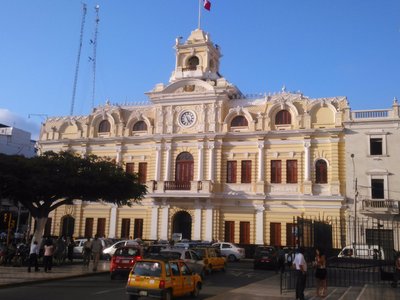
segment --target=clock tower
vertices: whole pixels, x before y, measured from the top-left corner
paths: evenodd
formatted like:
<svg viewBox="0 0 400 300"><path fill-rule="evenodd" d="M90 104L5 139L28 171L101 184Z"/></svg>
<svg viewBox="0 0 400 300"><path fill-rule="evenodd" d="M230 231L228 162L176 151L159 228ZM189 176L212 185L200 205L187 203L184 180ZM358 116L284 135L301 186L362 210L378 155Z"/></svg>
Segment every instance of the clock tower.
<svg viewBox="0 0 400 300"><path fill-rule="evenodd" d="M180 37L176 39L175 50L176 48L176 65L169 82L173 82L182 79L189 78L193 78L207 80L215 80L222 77L219 73L219 58L222 56L218 45L212 43L209 34L200 29L193 30L186 42L182 43Z"/></svg>

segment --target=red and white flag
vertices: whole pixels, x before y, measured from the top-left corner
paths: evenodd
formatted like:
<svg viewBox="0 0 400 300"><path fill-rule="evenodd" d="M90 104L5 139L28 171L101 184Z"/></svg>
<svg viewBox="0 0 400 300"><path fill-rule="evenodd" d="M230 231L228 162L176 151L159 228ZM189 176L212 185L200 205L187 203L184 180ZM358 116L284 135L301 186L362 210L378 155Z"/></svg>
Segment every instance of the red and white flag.
<svg viewBox="0 0 400 300"><path fill-rule="evenodd" d="M206 10L210 11L211 7L211 2L208 0L203 0L203 5Z"/></svg>

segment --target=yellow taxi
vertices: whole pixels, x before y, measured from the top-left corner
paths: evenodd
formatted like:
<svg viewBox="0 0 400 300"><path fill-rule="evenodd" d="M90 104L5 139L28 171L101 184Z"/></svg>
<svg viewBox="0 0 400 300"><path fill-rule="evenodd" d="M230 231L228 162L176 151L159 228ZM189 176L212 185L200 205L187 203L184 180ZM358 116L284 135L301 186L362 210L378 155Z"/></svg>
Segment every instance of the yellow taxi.
<svg viewBox="0 0 400 300"><path fill-rule="evenodd" d="M135 300L141 297L150 297L168 300L174 297L190 294L194 297L197 297L202 287L202 282L201 277L197 274L192 272L188 266L181 260L147 259L137 260L129 274L126 290L130 300Z"/></svg>
<svg viewBox="0 0 400 300"><path fill-rule="evenodd" d="M203 259L204 265L206 267L206 271L209 275L212 271L219 270L225 271L226 265L226 258L221 256L217 248L211 247L196 247L192 249L197 255Z"/></svg>

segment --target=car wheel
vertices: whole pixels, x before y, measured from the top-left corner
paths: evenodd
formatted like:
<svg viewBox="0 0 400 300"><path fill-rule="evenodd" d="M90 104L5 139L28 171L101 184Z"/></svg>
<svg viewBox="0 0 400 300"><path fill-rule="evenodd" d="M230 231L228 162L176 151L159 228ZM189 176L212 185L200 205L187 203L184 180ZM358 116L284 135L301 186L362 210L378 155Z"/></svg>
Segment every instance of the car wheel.
<svg viewBox="0 0 400 300"><path fill-rule="evenodd" d="M166 290L163 295L162 299L165 300L171 300L172 298L171 290Z"/></svg>
<svg viewBox="0 0 400 300"><path fill-rule="evenodd" d="M228 256L228 261L231 262L237 261L236 260L236 259L235 255L231 254Z"/></svg>
<svg viewBox="0 0 400 300"><path fill-rule="evenodd" d="M197 283L194 289L191 293L191 295L193 298L197 298L199 296L200 290L201 288L200 283Z"/></svg>

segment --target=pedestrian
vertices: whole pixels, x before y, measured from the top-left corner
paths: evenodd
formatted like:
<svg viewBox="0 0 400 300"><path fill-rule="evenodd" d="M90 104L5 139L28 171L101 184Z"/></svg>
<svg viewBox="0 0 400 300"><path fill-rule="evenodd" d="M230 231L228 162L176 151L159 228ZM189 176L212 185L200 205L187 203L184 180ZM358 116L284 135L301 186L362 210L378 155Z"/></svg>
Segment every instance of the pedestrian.
<svg viewBox="0 0 400 300"><path fill-rule="evenodd" d="M293 263L295 267L296 271L296 300L304 300L304 293L306 281L307 267L307 265L303 254L304 252L302 248L297 248L295 258Z"/></svg>
<svg viewBox="0 0 400 300"><path fill-rule="evenodd" d="M75 243L72 237L68 239L70 240L69 241L67 247L67 256L70 263L74 262L73 261L73 252L75 245Z"/></svg>
<svg viewBox="0 0 400 300"><path fill-rule="evenodd" d="M282 247L280 246L278 246L277 257L278 255L278 267L280 272L283 273L285 269L285 253Z"/></svg>
<svg viewBox="0 0 400 300"><path fill-rule="evenodd" d="M31 267L34 266L35 268L35 272L39 271L38 265L39 247L38 243L35 239L31 245L30 249L29 260L28 268L28 272L31 272Z"/></svg>
<svg viewBox="0 0 400 300"><path fill-rule="evenodd" d="M315 274L317 286L317 296L324 297L326 296L327 288L327 280L326 257L323 250L317 247L316 251L316 255L314 264L316 271L315 269Z"/></svg>
<svg viewBox="0 0 400 300"><path fill-rule="evenodd" d="M91 242L89 237L84 243L83 246L82 254L83 256L83 265L87 267L89 267L90 260L91 256Z"/></svg>
<svg viewBox="0 0 400 300"><path fill-rule="evenodd" d="M397 255L395 262L395 267L393 275L393 280L392 287L397 287L398 281L400 278L400 251Z"/></svg>
<svg viewBox="0 0 400 300"><path fill-rule="evenodd" d="M44 247L44 254L43 259L44 271L46 272L50 272L52 269L52 264L54 251L54 247L53 242L51 238L47 238Z"/></svg>
<svg viewBox="0 0 400 300"><path fill-rule="evenodd" d="M96 234L95 237L91 243L91 250L93 257L93 271L97 271L98 261L99 261L103 246L102 248L102 244L101 241L98 237L98 234Z"/></svg>

